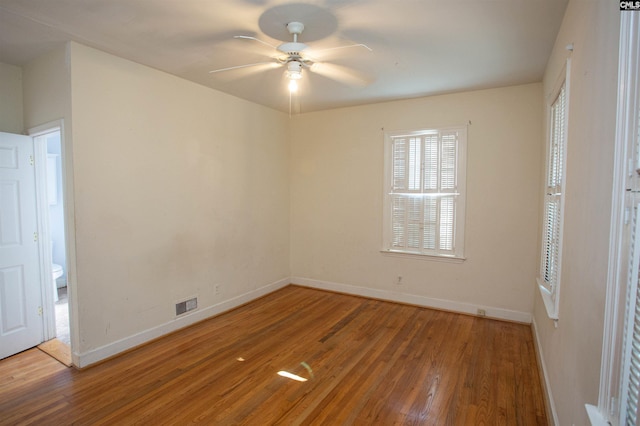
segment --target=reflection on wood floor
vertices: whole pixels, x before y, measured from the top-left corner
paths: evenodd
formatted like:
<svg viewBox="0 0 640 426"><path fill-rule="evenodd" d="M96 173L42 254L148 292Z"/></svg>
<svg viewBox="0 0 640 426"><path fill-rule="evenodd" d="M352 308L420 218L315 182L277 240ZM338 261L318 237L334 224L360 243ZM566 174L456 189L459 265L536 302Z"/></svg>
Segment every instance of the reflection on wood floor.
<svg viewBox="0 0 640 426"><path fill-rule="evenodd" d="M177 332L115 358L81 371L66 367L34 349L0 361L0 423L49 424L184 424L198 421L207 424L345 424L388 425L395 424L460 425L474 424L547 425L530 326L522 325L315 290L290 285L242 307ZM277 374L284 371L304 381Z"/></svg>

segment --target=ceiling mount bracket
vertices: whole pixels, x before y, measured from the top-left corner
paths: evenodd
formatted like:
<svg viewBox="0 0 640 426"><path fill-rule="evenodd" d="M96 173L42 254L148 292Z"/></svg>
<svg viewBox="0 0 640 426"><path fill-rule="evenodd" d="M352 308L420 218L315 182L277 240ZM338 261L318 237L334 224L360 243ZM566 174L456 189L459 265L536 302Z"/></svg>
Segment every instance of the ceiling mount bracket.
<svg viewBox="0 0 640 426"><path fill-rule="evenodd" d="M303 32L304 28L304 24L300 22L293 21L286 24L287 29L291 35L292 34L295 37Z"/></svg>

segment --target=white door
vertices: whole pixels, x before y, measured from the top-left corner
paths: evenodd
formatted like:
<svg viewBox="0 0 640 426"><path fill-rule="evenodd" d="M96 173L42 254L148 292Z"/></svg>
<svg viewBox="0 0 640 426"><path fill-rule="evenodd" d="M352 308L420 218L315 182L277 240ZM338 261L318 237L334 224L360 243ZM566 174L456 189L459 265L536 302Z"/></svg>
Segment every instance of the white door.
<svg viewBox="0 0 640 426"><path fill-rule="evenodd" d="M37 220L35 182L35 175L33 163L33 143L30 137L0 132L0 359L37 345L43 341L43 323L41 315L41 290L39 260L39 248L37 240Z"/></svg>

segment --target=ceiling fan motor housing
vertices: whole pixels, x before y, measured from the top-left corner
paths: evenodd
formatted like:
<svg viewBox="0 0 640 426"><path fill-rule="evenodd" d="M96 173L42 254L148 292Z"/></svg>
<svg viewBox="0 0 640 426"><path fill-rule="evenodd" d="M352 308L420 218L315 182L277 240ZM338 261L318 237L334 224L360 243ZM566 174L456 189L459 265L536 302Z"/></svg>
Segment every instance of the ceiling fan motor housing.
<svg viewBox="0 0 640 426"><path fill-rule="evenodd" d="M288 55L296 56L302 51L308 47L306 44L297 42L288 42L282 44L277 47L278 50Z"/></svg>
<svg viewBox="0 0 640 426"><path fill-rule="evenodd" d="M286 54L294 56L299 56L299 53L307 48L306 44L298 42L297 37L301 34L304 29L304 24L297 22L291 22L286 25L288 32L293 35L293 42L287 42L282 44L277 47L278 50Z"/></svg>

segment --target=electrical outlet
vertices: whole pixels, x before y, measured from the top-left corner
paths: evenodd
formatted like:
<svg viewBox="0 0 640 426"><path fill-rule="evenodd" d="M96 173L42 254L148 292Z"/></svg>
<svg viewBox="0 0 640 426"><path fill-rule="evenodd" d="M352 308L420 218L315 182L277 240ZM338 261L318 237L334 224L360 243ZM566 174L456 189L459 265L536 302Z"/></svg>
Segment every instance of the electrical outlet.
<svg viewBox="0 0 640 426"><path fill-rule="evenodd" d="M481 317L485 317L486 315L486 310L484 309L477 309L477 315Z"/></svg>
<svg viewBox="0 0 640 426"><path fill-rule="evenodd" d="M220 285L215 285L214 290L214 291L216 295L220 294Z"/></svg>
<svg viewBox="0 0 640 426"><path fill-rule="evenodd" d="M397 285L402 285L402 276L397 276L396 286Z"/></svg>

